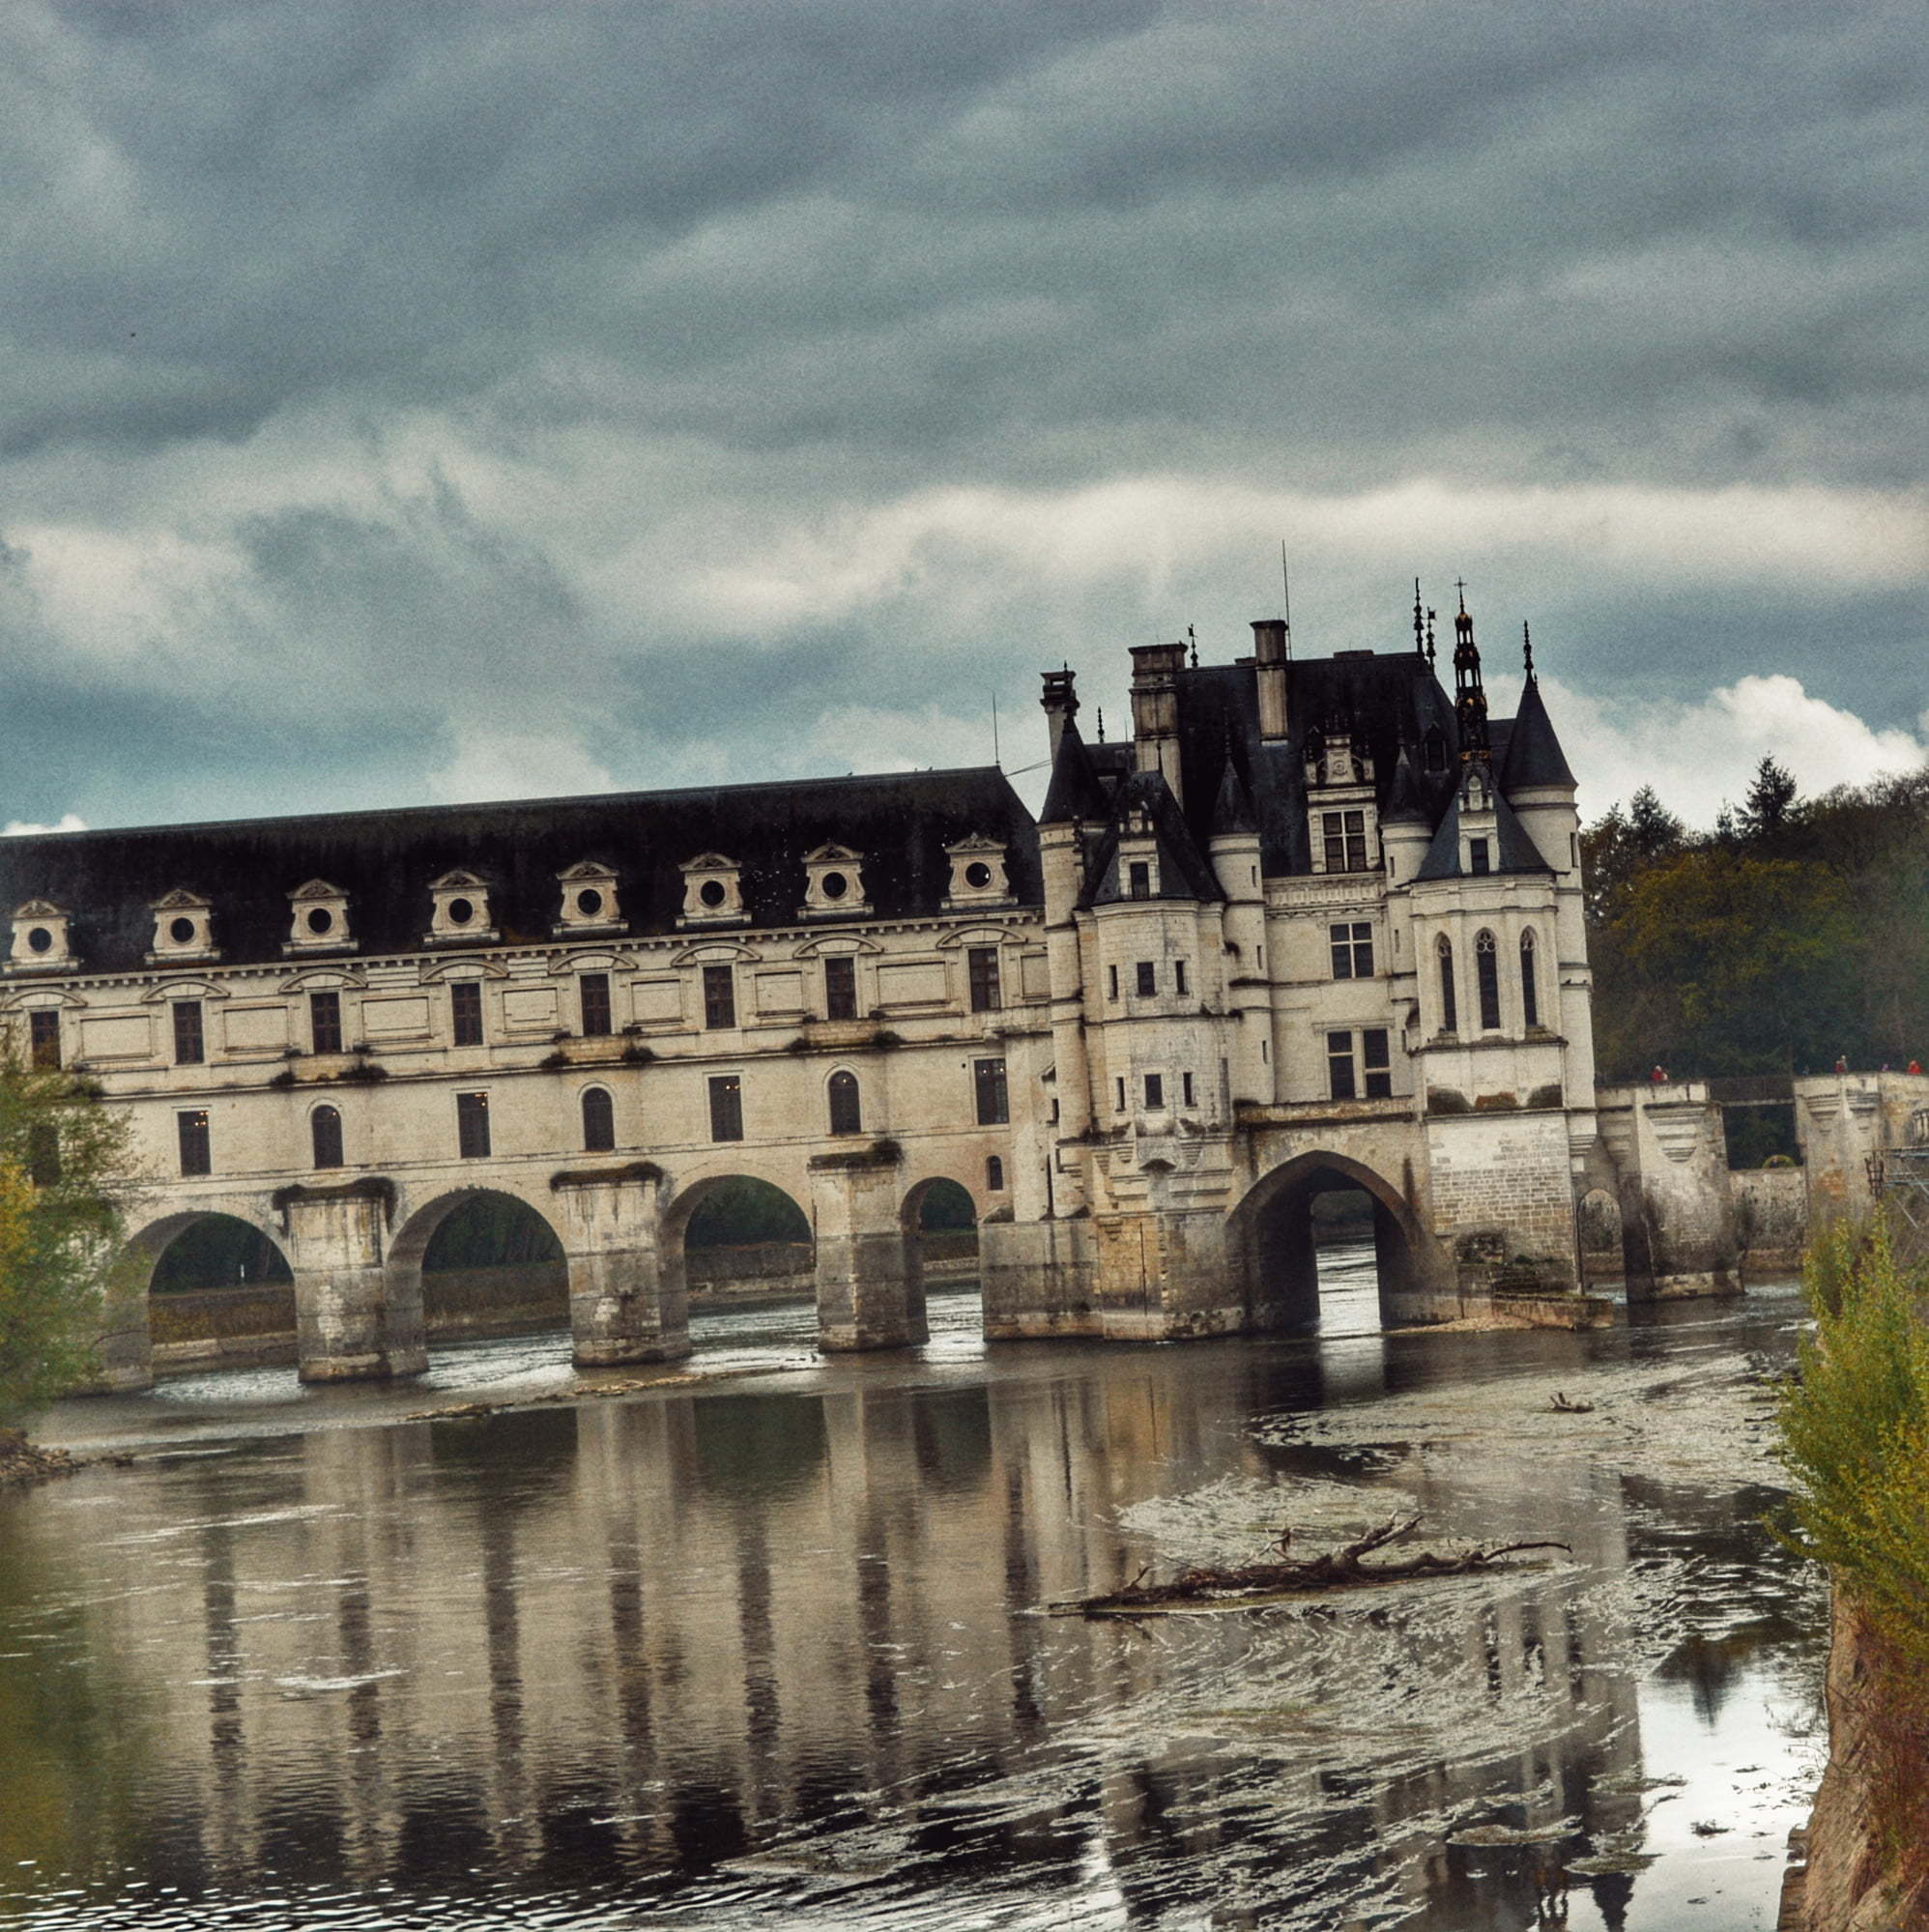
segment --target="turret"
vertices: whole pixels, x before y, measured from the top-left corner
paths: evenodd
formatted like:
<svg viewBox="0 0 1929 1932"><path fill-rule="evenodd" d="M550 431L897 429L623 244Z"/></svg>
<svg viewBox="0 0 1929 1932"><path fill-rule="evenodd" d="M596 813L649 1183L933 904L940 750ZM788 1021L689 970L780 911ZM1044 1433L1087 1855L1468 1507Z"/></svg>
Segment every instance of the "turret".
<svg viewBox="0 0 1929 1932"><path fill-rule="evenodd" d="M1275 1098L1270 1055L1261 1055L1260 1043L1269 1036L1271 1005L1265 956L1266 915L1260 839L1251 794L1227 741L1224 769L1215 800L1208 842L1210 862L1226 902L1222 923L1227 951L1227 1008L1236 1017L1228 1059L1233 1100L1268 1104Z"/></svg>

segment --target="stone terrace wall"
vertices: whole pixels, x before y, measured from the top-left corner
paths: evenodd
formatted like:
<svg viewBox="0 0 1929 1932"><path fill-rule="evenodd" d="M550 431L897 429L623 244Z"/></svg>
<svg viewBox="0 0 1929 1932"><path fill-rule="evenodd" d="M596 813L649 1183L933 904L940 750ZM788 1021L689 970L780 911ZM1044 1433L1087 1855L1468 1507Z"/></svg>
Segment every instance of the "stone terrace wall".
<svg viewBox="0 0 1929 1932"><path fill-rule="evenodd" d="M1742 1265L1755 1279L1799 1272L1807 1235L1807 1177L1800 1168L1745 1169L1730 1173L1730 1185L1736 1208Z"/></svg>

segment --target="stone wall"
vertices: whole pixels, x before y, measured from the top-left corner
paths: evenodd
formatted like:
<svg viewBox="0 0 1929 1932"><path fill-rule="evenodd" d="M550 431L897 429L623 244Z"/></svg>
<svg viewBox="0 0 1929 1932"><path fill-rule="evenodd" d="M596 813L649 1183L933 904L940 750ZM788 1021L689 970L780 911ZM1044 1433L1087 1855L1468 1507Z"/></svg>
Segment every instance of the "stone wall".
<svg viewBox="0 0 1929 1932"><path fill-rule="evenodd" d="M1730 1173L1730 1185L1736 1208L1736 1223L1741 1264L1756 1280L1799 1273L1807 1235L1807 1177L1800 1168L1746 1169Z"/></svg>
<svg viewBox="0 0 1929 1932"><path fill-rule="evenodd" d="M1451 1248L1462 1287L1489 1286L1522 1256L1533 1262L1540 1285L1557 1289L1574 1285L1575 1226L1566 1113L1556 1110L1497 1110L1426 1117L1433 1229Z"/></svg>

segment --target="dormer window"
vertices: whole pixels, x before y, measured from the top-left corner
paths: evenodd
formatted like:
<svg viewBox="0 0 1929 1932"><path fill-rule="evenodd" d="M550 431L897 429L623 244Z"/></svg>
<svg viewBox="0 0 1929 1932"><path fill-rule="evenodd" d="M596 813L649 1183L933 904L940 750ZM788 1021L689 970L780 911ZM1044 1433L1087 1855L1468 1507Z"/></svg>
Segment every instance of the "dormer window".
<svg viewBox="0 0 1929 1932"><path fill-rule="evenodd" d="M952 869L946 909L1007 904L1012 897L1006 868L1006 849L1001 843L984 836L974 835L943 848Z"/></svg>
<svg viewBox="0 0 1929 1932"><path fill-rule="evenodd" d="M1471 876L1483 876L1490 873L1490 848L1488 839L1476 837L1469 840L1469 860L1468 870Z"/></svg>
<svg viewBox="0 0 1929 1932"><path fill-rule="evenodd" d="M799 914L809 917L849 916L870 912L863 877L864 854L835 844L827 844L805 855L806 896Z"/></svg>
<svg viewBox="0 0 1929 1932"><path fill-rule="evenodd" d="M1132 860L1127 862L1128 887L1128 897L1137 900L1149 899L1153 894L1152 874L1152 863L1148 860Z"/></svg>
<svg viewBox="0 0 1929 1932"><path fill-rule="evenodd" d="M585 859L557 875L561 895L558 918L552 929L555 934L606 934L623 929L623 922L619 905L619 877L609 868Z"/></svg>
<svg viewBox="0 0 1929 1932"><path fill-rule="evenodd" d="M149 964L171 964L194 961L208 961L219 958L212 935L212 902L179 887L150 905L155 920L153 945L148 957Z"/></svg>
<svg viewBox="0 0 1929 1932"><path fill-rule="evenodd" d="M685 899L677 923L682 926L741 923L747 916L741 898L740 869L736 861L717 852L705 852L679 866L685 879Z"/></svg>
<svg viewBox="0 0 1929 1932"><path fill-rule="evenodd" d="M461 870L450 872L431 882L432 915L430 930L424 937L424 944L445 944L497 940L500 936L492 923L489 889L477 876Z"/></svg>
<svg viewBox="0 0 1929 1932"><path fill-rule="evenodd" d="M286 955L340 950L354 946L349 921L347 892L317 878L288 893L293 920L289 937L282 946Z"/></svg>
<svg viewBox="0 0 1929 1932"><path fill-rule="evenodd" d="M75 964L71 949L70 927L71 915L53 903L43 900L30 900L14 909L12 918L12 937L7 970L19 974L67 968Z"/></svg>
<svg viewBox="0 0 1929 1932"><path fill-rule="evenodd" d="M1323 863L1320 869L1326 873L1362 872L1368 870L1367 822L1364 808L1320 812L1320 851Z"/></svg>

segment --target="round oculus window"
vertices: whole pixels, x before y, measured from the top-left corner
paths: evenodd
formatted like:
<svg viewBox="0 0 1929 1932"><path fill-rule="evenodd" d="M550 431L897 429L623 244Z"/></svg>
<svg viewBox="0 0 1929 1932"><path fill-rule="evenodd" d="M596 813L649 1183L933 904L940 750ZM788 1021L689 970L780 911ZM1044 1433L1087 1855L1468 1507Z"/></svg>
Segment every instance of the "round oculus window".
<svg viewBox="0 0 1929 1932"><path fill-rule="evenodd" d="M195 921L184 916L171 921L168 930L170 938L177 944L186 944L193 940L196 935Z"/></svg>
<svg viewBox="0 0 1929 1932"><path fill-rule="evenodd" d="M315 908L306 914L306 924L311 933L319 936L331 931L334 922L332 912L327 908Z"/></svg>
<svg viewBox="0 0 1929 1932"><path fill-rule="evenodd" d="M52 948L54 941L52 931L43 926L36 926L27 933L27 944L30 950L37 954L44 954Z"/></svg>
<svg viewBox="0 0 1929 1932"><path fill-rule="evenodd" d="M584 889L577 894L576 905L578 912L585 917L593 917L602 911L604 903L602 894L594 889Z"/></svg>
<svg viewBox="0 0 1929 1932"><path fill-rule="evenodd" d="M710 879L704 882L699 889L699 899L704 906L713 908L723 906L728 896L726 888L722 881L715 879Z"/></svg>
<svg viewBox="0 0 1929 1932"><path fill-rule="evenodd" d="M830 871L821 876L821 887L823 898L834 901L842 899L849 890L849 880L842 872Z"/></svg>
<svg viewBox="0 0 1929 1932"><path fill-rule="evenodd" d="M971 888L981 890L992 884L993 875L991 868L982 861L973 861L965 867L964 874L965 881Z"/></svg>
<svg viewBox="0 0 1929 1932"><path fill-rule="evenodd" d="M449 901L446 908L446 915L449 922L455 925L466 925L475 917L475 908L472 902L465 898L456 898Z"/></svg>

